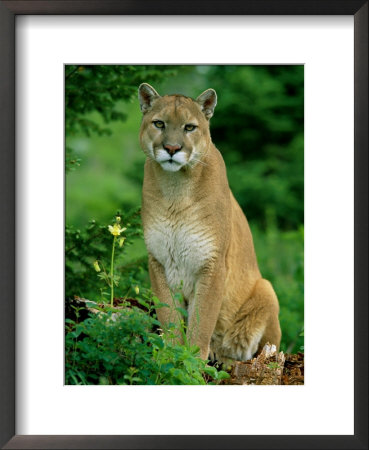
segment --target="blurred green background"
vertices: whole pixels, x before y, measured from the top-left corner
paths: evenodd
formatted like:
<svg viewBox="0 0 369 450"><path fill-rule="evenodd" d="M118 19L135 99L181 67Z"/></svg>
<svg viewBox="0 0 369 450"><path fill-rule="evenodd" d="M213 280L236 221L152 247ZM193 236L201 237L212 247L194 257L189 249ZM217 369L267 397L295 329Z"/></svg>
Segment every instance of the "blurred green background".
<svg viewBox="0 0 369 450"><path fill-rule="evenodd" d="M214 66L65 66L66 122L66 296L78 295L90 298L99 294L98 281L88 282L94 275L90 270L93 260L105 254L104 243L93 240L96 224L109 224L117 210L128 215L135 231L127 235L127 244L117 262L125 282L122 288L127 289L133 282L149 286L146 262L146 253L137 212L141 202L141 190L145 157L139 146L138 136L141 118L136 90L141 82L151 83L160 94L181 93L195 98L206 89L211 87L217 91L218 103L210 125L213 141L224 157L231 188L247 217L252 230L259 264L263 276L271 281L277 293L281 307L280 318L283 335L281 349L288 352L300 350L303 344L304 289L303 285L304 157L304 70L302 65Z"/></svg>

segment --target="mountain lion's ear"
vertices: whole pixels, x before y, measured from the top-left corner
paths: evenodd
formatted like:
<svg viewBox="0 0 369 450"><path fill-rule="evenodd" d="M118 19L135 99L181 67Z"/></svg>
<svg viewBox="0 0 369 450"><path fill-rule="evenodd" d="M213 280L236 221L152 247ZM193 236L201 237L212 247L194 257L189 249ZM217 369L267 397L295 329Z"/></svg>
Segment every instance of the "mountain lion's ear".
<svg viewBox="0 0 369 450"><path fill-rule="evenodd" d="M142 83L139 87L138 94L139 101L140 103L140 107L142 112L145 113L151 109L153 103L156 99L160 97L160 96L153 87L146 83Z"/></svg>
<svg viewBox="0 0 369 450"><path fill-rule="evenodd" d="M205 116L208 120L213 116L214 110L217 103L217 97L216 93L214 89L206 89L198 98L197 96L196 102L199 103Z"/></svg>

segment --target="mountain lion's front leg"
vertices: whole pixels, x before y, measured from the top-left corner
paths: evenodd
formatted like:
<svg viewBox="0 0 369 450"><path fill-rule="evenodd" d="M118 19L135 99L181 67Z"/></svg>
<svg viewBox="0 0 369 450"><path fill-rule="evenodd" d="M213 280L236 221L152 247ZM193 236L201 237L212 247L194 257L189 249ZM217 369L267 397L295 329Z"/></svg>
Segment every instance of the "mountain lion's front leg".
<svg viewBox="0 0 369 450"><path fill-rule="evenodd" d="M176 306L174 303L173 298L167 283L164 267L149 253L149 272L153 293L159 298L160 302L168 305L170 307L163 307L157 308L156 312L159 320L163 327L164 331L170 323L174 323L176 326L174 332L176 339L179 343L183 343L183 339L180 330L180 315L178 311L175 310Z"/></svg>
<svg viewBox="0 0 369 450"><path fill-rule="evenodd" d="M188 322L187 337L189 342L193 345L198 345L200 348L200 355L202 359L208 359L211 338L214 331L219 314L223 298L225 279L225 268L219 263L203 269L197 282L194 296L189 303L188 314Z"/></svg>

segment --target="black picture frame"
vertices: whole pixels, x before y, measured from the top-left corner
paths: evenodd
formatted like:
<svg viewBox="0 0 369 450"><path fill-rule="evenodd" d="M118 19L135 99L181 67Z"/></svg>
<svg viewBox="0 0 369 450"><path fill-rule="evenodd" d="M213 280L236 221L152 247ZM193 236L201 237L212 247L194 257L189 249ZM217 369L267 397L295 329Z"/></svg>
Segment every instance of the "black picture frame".
<svg viewBox="0 0 369 450"><path fill-rule="evenodd" d="M368 205L368 1L362 0L230 0L226 2L215 0L188 0L184 3L171 0L157 0L153 2L146 0L25 0L0 1L0 238L0 401L0 445L7 449L95 449L99 448L120 449L218 449L222 448L233 449L368 449L368 443ZM46 436L15 436L15 308L16 283L15 274L15 229L16 225L15 208L15 94L15 16L29 14L71 14L102 15L106 14L139 15L197 14L214 15L348 15L354 16L355 70L354 108L355 118L354 134L355 138L354 160L355 194L354 202L355 214L354 266L355 271L354 294L355 321L354 410L354 435L344 435L304 436L300 435L268 436L237 435L231 436L106 436Z"/></svg>

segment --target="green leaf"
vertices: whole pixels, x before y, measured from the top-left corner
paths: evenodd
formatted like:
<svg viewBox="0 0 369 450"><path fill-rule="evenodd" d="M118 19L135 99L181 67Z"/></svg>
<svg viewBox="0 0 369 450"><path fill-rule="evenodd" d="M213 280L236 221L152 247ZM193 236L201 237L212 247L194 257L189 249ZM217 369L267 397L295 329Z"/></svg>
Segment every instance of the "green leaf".
<svg viewBox="0 0 369 450"><path fill-rule="evenodd" d="M150 305L148 303L141 299L137 299L138 303L142 305L148 309L150 309Z"/></svg>
<svg viewBox="0 0 369 450"><path fill-rule="evenodd" d="M204 368L204 372L209 375L213 378L216 378L217 376L217 371L214 367L210 366L207 366Z"/></svg>
<svg viewBox="0 0 369 450"><path fill-rule="evenodd" d="M220 380L226 379L230 378L230 374L224 371L221 371L217 372L217 379Z"/></svg>
<svg viewBox="0 0 369 450"><path fill-rule="evenodd" d="M65 320L66 323L75 324L75 321L71 319L67 318Z"/></svg>

